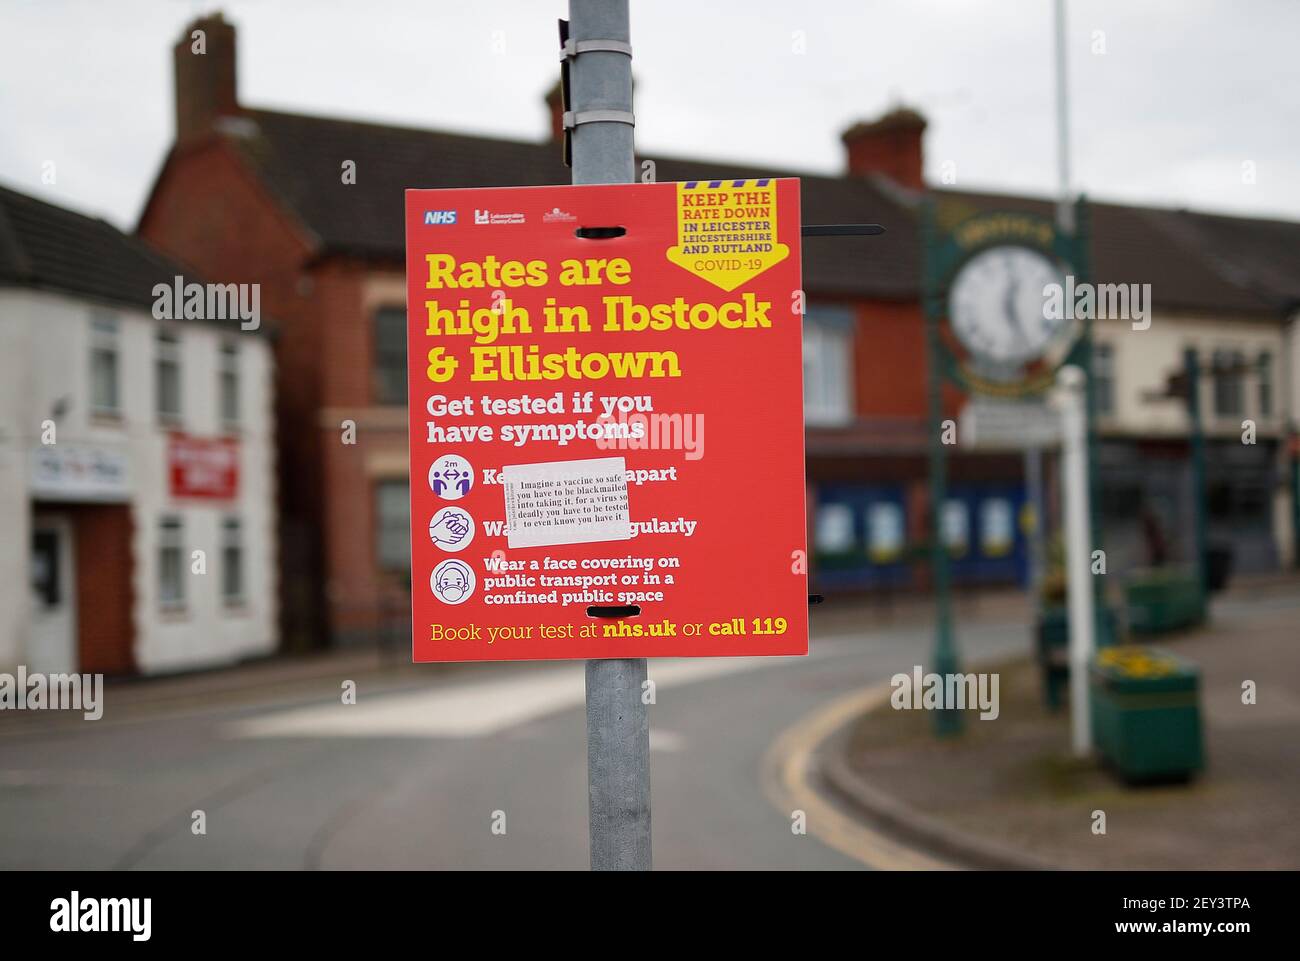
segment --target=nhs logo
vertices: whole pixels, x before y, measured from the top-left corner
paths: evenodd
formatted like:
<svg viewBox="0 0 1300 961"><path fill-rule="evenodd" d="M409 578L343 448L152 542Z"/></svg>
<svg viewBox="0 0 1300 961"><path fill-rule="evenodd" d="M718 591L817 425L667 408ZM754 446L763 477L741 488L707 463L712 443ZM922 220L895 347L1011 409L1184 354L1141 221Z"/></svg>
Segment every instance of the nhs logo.
<svg viewBox="0 0 1300 961"><path fill-rule="evenodd" d="M424 225L454 225L457 220L457 214L456 210L427 210L424 215Z"/></svg>

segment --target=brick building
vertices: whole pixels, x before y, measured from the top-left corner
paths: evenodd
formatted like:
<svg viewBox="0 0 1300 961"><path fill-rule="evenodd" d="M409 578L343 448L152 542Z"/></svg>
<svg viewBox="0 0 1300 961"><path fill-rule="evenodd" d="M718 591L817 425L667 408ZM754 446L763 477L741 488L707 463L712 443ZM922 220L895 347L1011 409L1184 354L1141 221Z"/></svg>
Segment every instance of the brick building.
<svg viewBox="0 0 1300 961"><path fill-rule="evenodd" d="M282 546L286 612L297 643L369 634L387 614L405 611L409 577L406 554L405 315L402 191L410 187L536 185L569 181L555 142L524 142L259 110L238 98L235 29L218 16L192 24L175 47L176 138L140 218L139 232L173 256L225 281L259 282L283 333L278 341ZM901 109L846 130L844 176L801 176L805 223L878 222L889 228L884 239L809 239L805 245L805 388L810 517L822 563L817 575L825 587L924 583L924 570L907 549L924 538L926 522L924 334L920 306L920 252L916 208L926 186L922 175L924 118ZM1182 236L1185 216L1100 204L1093 212L1096 280L1149 283L1156 275L1170 307L1214 324L1244 321L1264 331L1279 364L1290 349L1282 321L1300 300L1289 264L1266 279L1228 269L1205 245ZM1024 498L1020 455L1009 452L958 452L953 465L953 494L977 518L1014 516ZM651 156L658 181L785 176L792 172ZM960 580L1014 581L1024 576L1024 546L1017 526L1011 548L983 558L976 547L955 573ZM1050 211L1047 201L943 191L937 193L942 217L1004 206ZM1267 427L1265 460L1275 466L1285 422L1280 408ZM207 54L190 53L190 29L206 30ZM1247 551L1262 566L1278 563L1278 549ZM1121 439L1143 429L1140 415L1136 423L1112 424ZM951 389L944 406L955 417L964 399ZM1275 513L1270 486L1266 524L1272 544ZM348 424L355 424L355 444L344 443ZM1229 220L1254 238L1249 221ZM1103 352L1113 370L1125 366Z"/></svg>

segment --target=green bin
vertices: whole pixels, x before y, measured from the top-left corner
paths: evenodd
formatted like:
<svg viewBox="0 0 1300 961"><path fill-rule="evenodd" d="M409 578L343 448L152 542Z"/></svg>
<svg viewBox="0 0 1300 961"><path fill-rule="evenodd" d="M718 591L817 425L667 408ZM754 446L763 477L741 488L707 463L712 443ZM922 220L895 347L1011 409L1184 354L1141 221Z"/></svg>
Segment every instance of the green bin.
<svg viewBox="0 0 1300 961"><path fill-rule="evenodd" d="M1199 703L1200 675L1198 667L1167 652L1139 645L1120 645L1097 652L1090 670L1093 741L1098 752L1128 783L1185 780L1203 767L1203 749Z"/></svg>
<svg viewBox="0 0 1300 961"><path fill-rule="evenodd" d="M1069 672L1068 656L1069 638L1068 607L1063 604L1045 604L1040 611L1036 625L1036 655L1042 674L1044 695L1047 707L1054 711L1060 708L1068 684ZM1104 610L1105 635L1094 638L1097 647L1103 647L1119 639L1119 624L1118 609L1108 604Z"/></svg>
<svg viewBox="0 0 1300 961"><path fill-rule="evenodd" d="M1195 571L1190 569L1166 568L1135 572L1126 586L1129 630L1135 633L1154 634L1170 632L1202 623L1205 619L1205 600Z"/></svg>

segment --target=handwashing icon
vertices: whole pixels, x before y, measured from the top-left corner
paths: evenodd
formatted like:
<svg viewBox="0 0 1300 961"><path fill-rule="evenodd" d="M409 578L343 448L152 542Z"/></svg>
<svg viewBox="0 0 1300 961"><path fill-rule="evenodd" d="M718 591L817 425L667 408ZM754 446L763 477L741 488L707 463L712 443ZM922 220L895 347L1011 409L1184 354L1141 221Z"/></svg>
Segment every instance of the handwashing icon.
<svg viewBox="0 0 1300 961"><path fill-rule="evenodd" d="M432 542L444 551L455 552L464 549L473 539L475 531L474 521L467 512L460 508L448 507L438 511L430 521L429 534Z"/></svg>

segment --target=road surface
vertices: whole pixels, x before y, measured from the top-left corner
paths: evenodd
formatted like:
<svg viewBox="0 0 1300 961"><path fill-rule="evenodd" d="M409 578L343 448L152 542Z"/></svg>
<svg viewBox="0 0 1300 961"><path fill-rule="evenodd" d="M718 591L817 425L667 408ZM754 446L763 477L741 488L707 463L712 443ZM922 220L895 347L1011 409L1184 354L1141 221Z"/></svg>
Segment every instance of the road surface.
<svg viewBox="0 0 1300 961"><path fill-rule="evenodd" d="M115 689L108 690L104 718L97 722L0 724L0 868L145 869L584 869L588 866L585 731L582 663L480 664L451 671L424 668L357 677L357 704L342 704L339 676L321 676L282 690L271 684L236 698L186 697L182 703L114 713ZM765 759L782 733L829 703L927 661L931 630L922 617L883 618L865 609L860 620L836 612L816 618L810 657L652 661L650 675L657 685L651 720L654 864L657 869L847 869L864 867L864 859L827 842L827 826L812 818L806 836L791 831L791 814L764 784ZM1024 609L1006 614L958 620L960 643L971 662L1029 650ZM199 811L207 833L194 833Z"/></svg>

